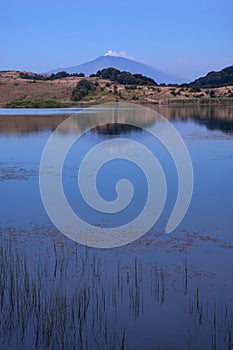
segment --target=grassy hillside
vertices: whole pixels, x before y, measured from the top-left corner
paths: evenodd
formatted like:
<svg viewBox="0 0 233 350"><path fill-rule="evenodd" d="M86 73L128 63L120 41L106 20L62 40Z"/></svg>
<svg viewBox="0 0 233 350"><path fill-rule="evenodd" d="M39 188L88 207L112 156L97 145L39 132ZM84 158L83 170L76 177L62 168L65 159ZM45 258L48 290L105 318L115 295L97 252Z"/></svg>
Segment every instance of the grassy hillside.
<svg viewBox="0 0 233 350"><path fill-rule="evenodd" d="M28 78L22 77L22 73L18 72L0 72L0 107L63 107L82 106L114 101L130 101L140 103L179 103L200 102L207 103L217 101L220 99L224 99L229 102L233 99L233 86L227 86L216 88L200 88L194 86L190 87L155 85L143 85L123 84L96 76L85 78L78 76L56 77L56 79L36 79L34 74ZM82 94L78 98L74 98L74 91L78 85L84 79L90 83L95 88L88 90L88 93Z"/></svg>

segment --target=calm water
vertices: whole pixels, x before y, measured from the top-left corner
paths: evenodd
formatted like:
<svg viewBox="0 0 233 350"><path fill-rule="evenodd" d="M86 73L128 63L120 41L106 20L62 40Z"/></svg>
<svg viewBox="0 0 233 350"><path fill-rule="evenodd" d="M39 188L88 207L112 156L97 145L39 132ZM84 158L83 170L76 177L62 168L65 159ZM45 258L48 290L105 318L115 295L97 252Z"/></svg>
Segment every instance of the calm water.
<svg viewBox="0 0 233 350"><path fill-rule="evenodd" d="M143 349L232 349L233 326L233 242L232 238L233 216L233 108L225 106L219 107L161 107L156 109L171 122L183 138L191 156L194 173L194 189L191 203L186 215L174 232L165 234L165 227L176 199L178 183L176 169L167 149L149 134L160 121L146 114L140 116L131 115L144 130L125 124L124 116L113 110L110 117L111 124L88 130L93 115L87 112L80 118L74 117L66 128L59 135L62 142L74 134L85 133L72 147L64 162L62 177L64 192L73 210L84 220L99 227L116 227L124 224L139 214L145 204L147 192L147 184L141 170L133 164L121 159L114 160L103 166L97 176L97 188L103 198L109 201L116 199L115 184L122 178L128 178L135 187L134 198L126 210L118 214L98 214L84 202L77 186L78 167L86 153L101 142L118 137L137 141L143 144L155 154L162 166L167 179L167 195L165 207L158 221L147 234L129 245L111 249L87 248L70 240L59 232L51 222L42 204L39 187L39 167L43 150L50 135L69 115L0 115L0 206L1 210L0 225L1 238L0 253L1 264L0 271L0 349L7 349ZM100 121L104 122L104 114Z"/></svg>

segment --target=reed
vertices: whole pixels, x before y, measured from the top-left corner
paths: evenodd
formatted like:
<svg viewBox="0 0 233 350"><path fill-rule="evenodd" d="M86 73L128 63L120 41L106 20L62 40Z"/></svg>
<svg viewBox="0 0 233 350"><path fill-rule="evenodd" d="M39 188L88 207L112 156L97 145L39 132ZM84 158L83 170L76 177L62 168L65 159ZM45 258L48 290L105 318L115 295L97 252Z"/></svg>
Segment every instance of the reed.
<svg viewBox="0 0 233 350"><path fill-rule="evenodd" d="M45 252L36 257L20 247L9 239L3 238L0 245L0 348L61 349L134 349L137 344L130 334L134 325L143 320L148 310L148 301L156 319L159 308L166 309L169 293L180 294L189 321L195 331L199 328L205 329L208 336L207 347L214 349L223 348L230 349L232 345L232 313L226 305L222 306L205 302L202 297L202 292L199 286L191 290L191 282L188 290L189 267L186 259L180 275L172 282L166 272L156 262L147 266L137 259L126 265L119 261L114 264L106 264L105 259L100 259L94 250L81 247L76 244L58 243L54 241L50 247L46 247ZM190 331L183 339L179 339L179 347L185 346L189 349L195 349L195 340ZM158 347L172 349L172 345L165 339Z"/></svg>

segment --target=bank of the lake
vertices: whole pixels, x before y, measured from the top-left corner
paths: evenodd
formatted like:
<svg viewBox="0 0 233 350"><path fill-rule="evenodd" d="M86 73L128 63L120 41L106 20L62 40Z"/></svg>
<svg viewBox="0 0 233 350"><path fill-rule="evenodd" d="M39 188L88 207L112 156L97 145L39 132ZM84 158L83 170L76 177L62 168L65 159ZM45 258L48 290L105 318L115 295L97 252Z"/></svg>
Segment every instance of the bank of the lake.
<svg viewBox="0 0 233 350"><path fill-rule="evenodd" d="M148 103L159 104L172 104L176 103L181 104L233 104L233 86L223 86L216 88L203 88L174 85L129 85L116 83L109 80L98 77L91 77L85 78L74 76L53 80L39 80L25 79L21 77L20 72L0 72L0 107L9 108L60 108L83 107L94 105L107 102L134 102L142 104ZM95 87L86 95L75 101L72 100L72 93L79 82L84 79Z"/></svg>

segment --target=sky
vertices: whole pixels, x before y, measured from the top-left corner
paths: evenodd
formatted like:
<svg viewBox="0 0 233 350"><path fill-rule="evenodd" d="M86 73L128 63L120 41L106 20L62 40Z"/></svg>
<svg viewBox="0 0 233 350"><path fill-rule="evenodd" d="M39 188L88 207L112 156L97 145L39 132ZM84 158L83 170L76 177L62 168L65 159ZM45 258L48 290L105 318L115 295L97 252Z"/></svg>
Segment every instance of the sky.
<svg viewBox="0 0 233 350"><path fill-rule="evenodd" d="M201 76L212 70L218 70L233 64L233 0L136 0L36 0L1 0L0 5L0 70L23 70L37 72L45 72L58 67L67 67L77 65L94 59L99 56L106 54L122 55L150 65L163 71L191 79Z"/></svg>

